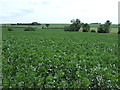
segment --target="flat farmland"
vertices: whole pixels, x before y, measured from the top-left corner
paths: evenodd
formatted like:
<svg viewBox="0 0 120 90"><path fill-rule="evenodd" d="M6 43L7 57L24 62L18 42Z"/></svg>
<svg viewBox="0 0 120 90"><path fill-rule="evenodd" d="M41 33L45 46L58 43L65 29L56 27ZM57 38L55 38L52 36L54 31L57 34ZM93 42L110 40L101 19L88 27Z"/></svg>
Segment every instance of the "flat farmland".
<svg viewBox="0 0 120 90"><path fill-rule="evenodd" d="M19 28L15 27L13 31L8 31L7 28L3 28L3 32L2 41L3 45L2 50L3 59L2 60L3 66L2 70L3 74L3 87L6 88L18 88L22 87L37 88L88 88L118 88L118 75L119 77L118 68L118 34L113 34L111 33L105 34L85 32L66 32L62 29L53 29L49 28L41 29L40 27L36 27L36 31L24 31L24 26L23 28ZM115 28L111 31L116 33L117 29L118 28ZM91 29L95 29L94 27Z"/></svg>

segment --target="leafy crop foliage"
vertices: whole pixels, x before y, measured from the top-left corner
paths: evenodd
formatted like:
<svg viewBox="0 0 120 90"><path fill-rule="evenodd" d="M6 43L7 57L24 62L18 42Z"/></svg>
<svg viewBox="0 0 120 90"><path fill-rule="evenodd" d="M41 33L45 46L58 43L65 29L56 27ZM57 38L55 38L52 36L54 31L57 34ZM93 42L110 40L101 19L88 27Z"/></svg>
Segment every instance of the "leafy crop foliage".
<svg viewBox="0 0 120 90"><path fill-rule="evenodd" d="M6 88L18 88L22 87L35 88L90 88L118 88L118 68L117 47L117 39L118 41L117 35L113 34L103 34L95 33L73 32L65 32L61 30L50 30L45 29L47 30L42 30L33 32L15 31L11 33L6 30L3 30L3 49L2 53L3 57L2 61L3 63L3 87Z"/></svg>

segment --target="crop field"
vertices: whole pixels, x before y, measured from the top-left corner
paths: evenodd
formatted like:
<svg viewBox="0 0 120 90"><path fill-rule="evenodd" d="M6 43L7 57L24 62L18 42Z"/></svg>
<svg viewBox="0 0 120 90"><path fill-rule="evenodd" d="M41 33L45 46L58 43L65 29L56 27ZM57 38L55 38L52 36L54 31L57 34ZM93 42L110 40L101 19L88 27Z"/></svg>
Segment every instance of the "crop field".
<svg viewBox="0 0 120 90"><path fill-rule="evenodd" d="M62 29L40 29L37 26L36 31L23 31L24 28L16 28L15 27L13 31L8 31L7 28L3 28L2 45L3 43L2 50L2 63L3 69L2 67L3 79L3 88L22 88L20 87L26 88L24 87L31 88L119 88L118 85L118 75L119 77L118 68L118 34L113 34L111 33L105 34L85 32L66 32ZM112 31L114 32L116 29Z"/></svg>

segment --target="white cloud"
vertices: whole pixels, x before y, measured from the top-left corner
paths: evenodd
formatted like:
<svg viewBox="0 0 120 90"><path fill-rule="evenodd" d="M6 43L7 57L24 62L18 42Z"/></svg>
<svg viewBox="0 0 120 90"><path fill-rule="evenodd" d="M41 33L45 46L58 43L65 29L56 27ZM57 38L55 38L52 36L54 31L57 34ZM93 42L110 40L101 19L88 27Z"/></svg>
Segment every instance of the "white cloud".
<svg viewBox="0 0 120 90"><path fill-rule="evenodd" d="M3 19L0 22L29 22L36 21L44 23L51 23L49 22L56 23L69 23L71 19L79 18L81 21L90 23L91 22L99 22L103 23L104 22L108 19L112 21L113 23L117 23L118 21L118 0L1 0L0 3L0 8L2 8L2 10L0 10L0 20ZM18 18L19 16L20 18L20 19ZM10 18L11 16L11 20ZM8 21L7 19L8 17ZM12 18L13 17L15 18ZM28 17L30 18L27 18Z"/></svg>

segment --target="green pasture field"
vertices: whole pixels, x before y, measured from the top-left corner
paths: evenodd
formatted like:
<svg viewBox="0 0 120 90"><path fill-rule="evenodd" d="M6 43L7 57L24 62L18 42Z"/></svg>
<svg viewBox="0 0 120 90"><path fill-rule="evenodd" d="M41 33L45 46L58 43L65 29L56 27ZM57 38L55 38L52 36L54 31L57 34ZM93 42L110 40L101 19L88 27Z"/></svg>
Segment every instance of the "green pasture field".
<svg viewBox="0 0 120 90"><path fill-rule="evenodd" d="M63 29L65 27L63 26L67 26L71 24L50 24L49 28L53 29L51 28L55 29L53 28L59 28ZM98 28L100 24L89 24L91 28ZM13 28L14 27L27 27L27 25L12 25ZM118 25L117 24L113 24L109 27L114 28L118 28ZM40 24L42 25L34 26L37 27L45 27L45 24ZM10 24L3 24L3 28L5 26L9 27L8 26L12 26ZM32 26L34 25L29 25Z"/></svg>
<svg viewBox="0 0 120 90"><path fill-rule="evenodd" d="M108 33L108 34L84 32L65 32L64 29L53 29L47 28L41 29L41 26L37 26L35 31L24 31L24 27L19 28L15 27L14 26L13 31L9 31L4 27L2 31L2 41L3 45L2 50L3 59L2 60L3 66L2 70L3 74L3 87L6 88L27 88L25 87L32 88L119 88L118 85L118 75L119 77L118 68L118 34L116 34ZM115 28L110 32L115 32L118 30ZM60 26L55 26L58 27L62 27ZM54 25L52 26L50 27L54 27ZM95 29L97 28L93 28L91 29Z"/></svg>
<svg viewBox="0 0 120 90"><path fill-rule="evenodd" d="M28 25L13 25L7 24L5 25L4 23L3 28L6 28L11 27L15 30L23 30L27 27L33 27L37 29L35 30L39 30L43 27L47 29L59 29L63 30L65 26L69 26L71 24L50 24L50 26L48 27L45 26L45 24L40 25L36 26L32 25L26 26ZM118 31L118 25L116 24L112 24L110 27L110 33L117 33ZM97 29L99 26L99 24L90 24L90 30L93 30L97 31ZM82 28L79 30L82 31Z"/></svg>

